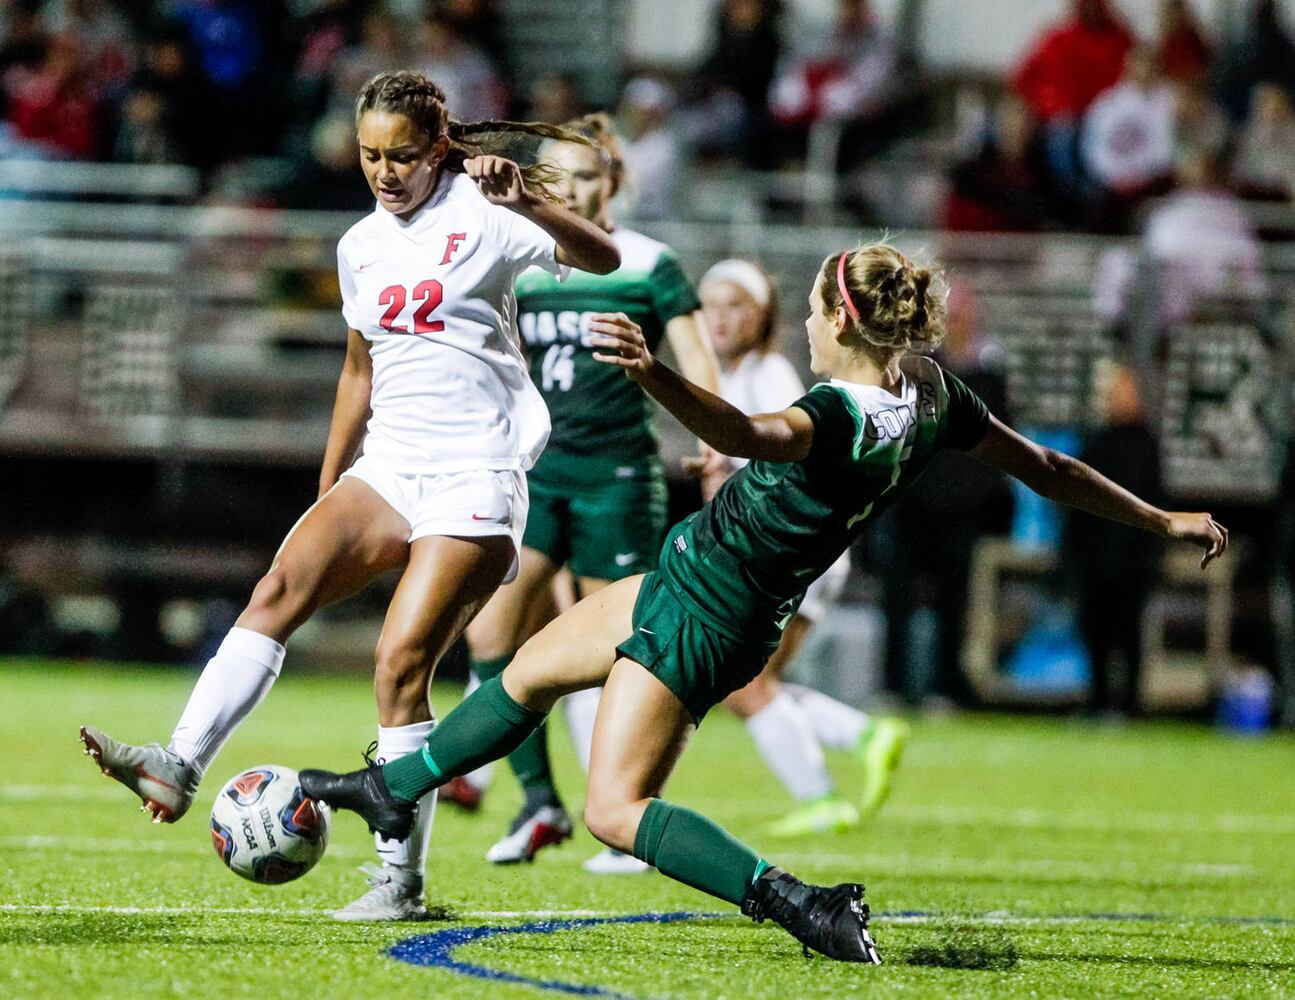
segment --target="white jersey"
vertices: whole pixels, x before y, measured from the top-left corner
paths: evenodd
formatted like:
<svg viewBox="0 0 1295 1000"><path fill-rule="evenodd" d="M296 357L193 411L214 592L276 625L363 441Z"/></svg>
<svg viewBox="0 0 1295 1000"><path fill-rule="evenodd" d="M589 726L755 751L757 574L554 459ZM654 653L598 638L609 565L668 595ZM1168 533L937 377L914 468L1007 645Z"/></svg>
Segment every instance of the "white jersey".
<svg viewBox="0 0 1295 1000"><path fill-rule="evenodd" d="M362 453L385 460L396 472L425 474L478 469L529 469L545 445L550 427L547 409L529 377L518 339L514 282L520 272L535 264L562 276L554 239L533 223L505 207L490 204L466 175L444 172L426 203L407 222L380 207L356 224L338 242L338 266L345 321L369 342L372 362L371 414Z"/></svg>
<svg viewBox="0 0 1295 1000"><path fill-rule="evenodd" d="M805 393L805 388L795 369L785 356L776 352L748 352L733 369L720 368L720 394L723 399L747 414L774 412L787 408ZM735 468L748 464L745 458L729 458Z"/></svg>

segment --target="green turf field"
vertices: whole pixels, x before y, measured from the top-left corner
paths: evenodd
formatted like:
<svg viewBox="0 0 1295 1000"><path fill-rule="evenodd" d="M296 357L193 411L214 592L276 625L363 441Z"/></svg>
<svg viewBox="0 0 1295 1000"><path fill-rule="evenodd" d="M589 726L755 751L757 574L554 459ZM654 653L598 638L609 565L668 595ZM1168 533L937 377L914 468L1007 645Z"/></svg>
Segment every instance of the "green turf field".
<svg viewBox="0 0 1295 1000"><path fill-rule="evenodd" d="M287 676L224 751L191 814L177 826L155 827L79 751L77 725L91 720L124 739L165 737L194 676L180 671L0 661L0 997L557 997L563 993L398 962L384 955L389 946L418 934L565 918L684 911L718 914L669 925L643 923L500 935L444 950L454 962L540 980L602 988L601 996L788 998L815 996L1295 996L1295 742L1283 737L1241 742L1198 727L1163 724L1111 729L1064 721L982 716L916 726L893 799L869 827L853 834L779 842L760 835L761 824L788 806L735 722L717 712L695 738L671 786L671 798L709 813L775 861L814 881L866 881L885 967L856 967L805 959L781 929L734 918L731 908L654 874L609 879L586 875L578 866L596 847L586 833L521 869L492 869L481 857L513 812L518 797L503 773L475 818L441 808L432 843L428 900L453 911L449 921L392 927L338 925L326 913L365 888L355 867L371 857L371 840L353 815L335 816L332 846L317 870L292 885L259 888L226 872L211 850L205 817L212 797L227 776L256 763L357 767L374 719L369 680ZM554 734L560 773L574 806L582 800L573 756L560 732ZM844 789L857 774L850 759L833 762ZM447 710L458 692L442 689L438 708Z"/></svg>

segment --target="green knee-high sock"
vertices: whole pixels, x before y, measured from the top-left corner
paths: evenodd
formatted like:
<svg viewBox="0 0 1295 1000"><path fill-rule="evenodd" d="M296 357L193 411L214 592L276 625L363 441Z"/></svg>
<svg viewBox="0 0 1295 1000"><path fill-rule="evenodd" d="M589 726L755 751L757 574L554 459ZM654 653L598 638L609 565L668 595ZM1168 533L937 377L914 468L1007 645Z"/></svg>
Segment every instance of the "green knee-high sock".
<svg viewBox="0 0 1295 1000"><path fill-rule="evenodd" d="M467 773L514 750L545 717L545 713L532 710L515 701L506 691L499 676L485 682L441 721L430 733L422 750L397 759L382 767L383 778L389 790L397 797L412 801L455 776Z"/></svg>
<svg viewBox="0 0 1295 1000"><path fill-rule="evenodd" d="M469 655L469 668L476 676L479 682L482 683L502 673L515 654L515 650L501 656L482 659Z"/></svg>
<svg viewBox="0 0 1295 1000"><path fill-rule="evenodd" d="M653 799L645 811L636 833L633 854L671 878L739 906L750 886L769 865L716 824L700 814L686 808Z"/></svg>

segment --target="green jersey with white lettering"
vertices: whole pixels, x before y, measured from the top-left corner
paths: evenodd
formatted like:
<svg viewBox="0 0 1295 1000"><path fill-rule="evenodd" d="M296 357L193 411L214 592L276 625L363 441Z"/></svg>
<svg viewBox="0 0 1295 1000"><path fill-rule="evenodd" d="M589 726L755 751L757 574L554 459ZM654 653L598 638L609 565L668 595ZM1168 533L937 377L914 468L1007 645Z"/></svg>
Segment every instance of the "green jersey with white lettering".
<svg viewBox="0 0 1295 1000"><path fill-rule="evenodd" d="M710 503L669 531L658 564L665 583L686 607L717 630L736 638L756 638L781 627L797 608L808 586L848 548L868 520L877 515L912 484L941 447L971 448L981 440L989 421L985 404L958 379L924 356L911 356L902 360L903 383L899 396L878 387L835 381L818 384L794 404L811 416L814 432L810 454L800 462L753 461L726 482Z"/></svg>
<svg viewBox="0 0 1295 1000"><path fill-rule="evenodd" d="M642 328L650 350L655 351L671 318L692 313L701 304L670 247L630 230L617 228L609 234L621 252L621 267L604 276L574 270L563 282L537 267L522 274L516 284L519 330L528 349L531 376L547 404L553 426L547 448L552 451L628 459L656 454L657 442L649 420L650 408L646 396L617 367L594 361L588 326L592 314L623 312Z"/></svg>

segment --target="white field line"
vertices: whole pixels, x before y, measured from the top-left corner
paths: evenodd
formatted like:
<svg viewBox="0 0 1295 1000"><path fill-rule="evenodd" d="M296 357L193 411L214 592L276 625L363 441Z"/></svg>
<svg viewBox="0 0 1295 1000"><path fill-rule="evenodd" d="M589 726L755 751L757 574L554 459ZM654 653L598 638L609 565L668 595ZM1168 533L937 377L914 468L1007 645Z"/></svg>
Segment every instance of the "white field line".
<svg viewBox="0 0 1295 1000"><path fill-rule="evenodd" d="M1109 813L1042 809L1008 809L891 803L883 813L884 818L904 822L956 825L978 825L990 828L1092 831L1097 832L1153 832L1295 834L1295 815L1237 813L1202 816L1190 813L1138 812ZM129 795L114 784L99 782L92 784L0 784L0 801L30 802L47 801L129 801ZM766 818L764 812L751 815Z"/></svg>
<svg viewBox="0 0 1295 1000"><path fill-rule="evenodd" d="M104 906L73 904L0 904L0 914L30 915L97 914L158 916L207 916L218 915L284 917L323 917L332 911L327 908L283 907L150 906ZM1040 926L1122 922L1117 915L1060 914L1054 915L1016 915L1004 910L980 914L901 913L894 914L873 913L875 923L920 925L934 923L1016 926ZM636 916L638 911L628 912L582 909L540 910L458 910L459 920L558 920ZM1154 918L1152 922L1175 924L1209 923L1211 918L1167 916ZM737 919L737 913L699 913L698 919ZM1149 919L1130 916L1127 922L1142 923Z"/></svg>
<svg viewBox="0 0 1295 1000"><path fill-rule="evenodd" d="M239 907L166 905L150 906L124 906L65 904L0 904L0 913L29 914L90 914L99 913L133 915L218 915L319 916L331 914L333 908L287 907ZM455 911L459 918L481 920L526 919L569 919L629 916L634 913L588 909L542 910L487 910Z"/></svg>
<svg viewBox="0 0 1295 1000"><path fill-rule="evenodd" d="M1121 811L1108 813L1077 810L1018 809L889 803L880 815L880 820L898 825L907 824L943 826L976 826L989 830L1003 829L1108 833L1192 833L1284 835L1295 834L1295 815L1233 813L1208 816L1186 813ZM743 819L754 821L768 819L768 809L752 806L737 810Z"/></svg>
<svg viewBox="0 0 1295 1000"><path fill-rule="evenodd" d="M1253 865L1236 863L1183 863L1117 860L1106 862L1028 858L993 858L979 859L916 855L879 855L863 852L852 854L811 851L777 851L777 858L795 865L853 867L893 876L928 874L958 876L993 874L1008 876L1012 874L1040 877L1047 881L1128 876L1174 874L1192 878L1230 879L1255 875L1257 870Z"/></svg>
<svg viewBox="0 0 1295 1000"><path fill-rule="evenodd" d="M1118 876L1180 876L1186 878L1230 879L1256 875L1255 867L1243 864L1174 863L1115 860L1106 863L1059 859L981 859L918 855L878 855L801 851L778 851L778 858L797 865L857 868L899 877L923 875L952 876L1035 876L1045 880L1100 879ZM103 854L136 854L190 856L206 855L210 850L204 839L166 840L152 839L145 833L140 839L118 838L92 838L64 835L20 835L0 836L0 849ZM369 860L372 855L367 849L332 845L327 852L336 860Z"/></svg>

